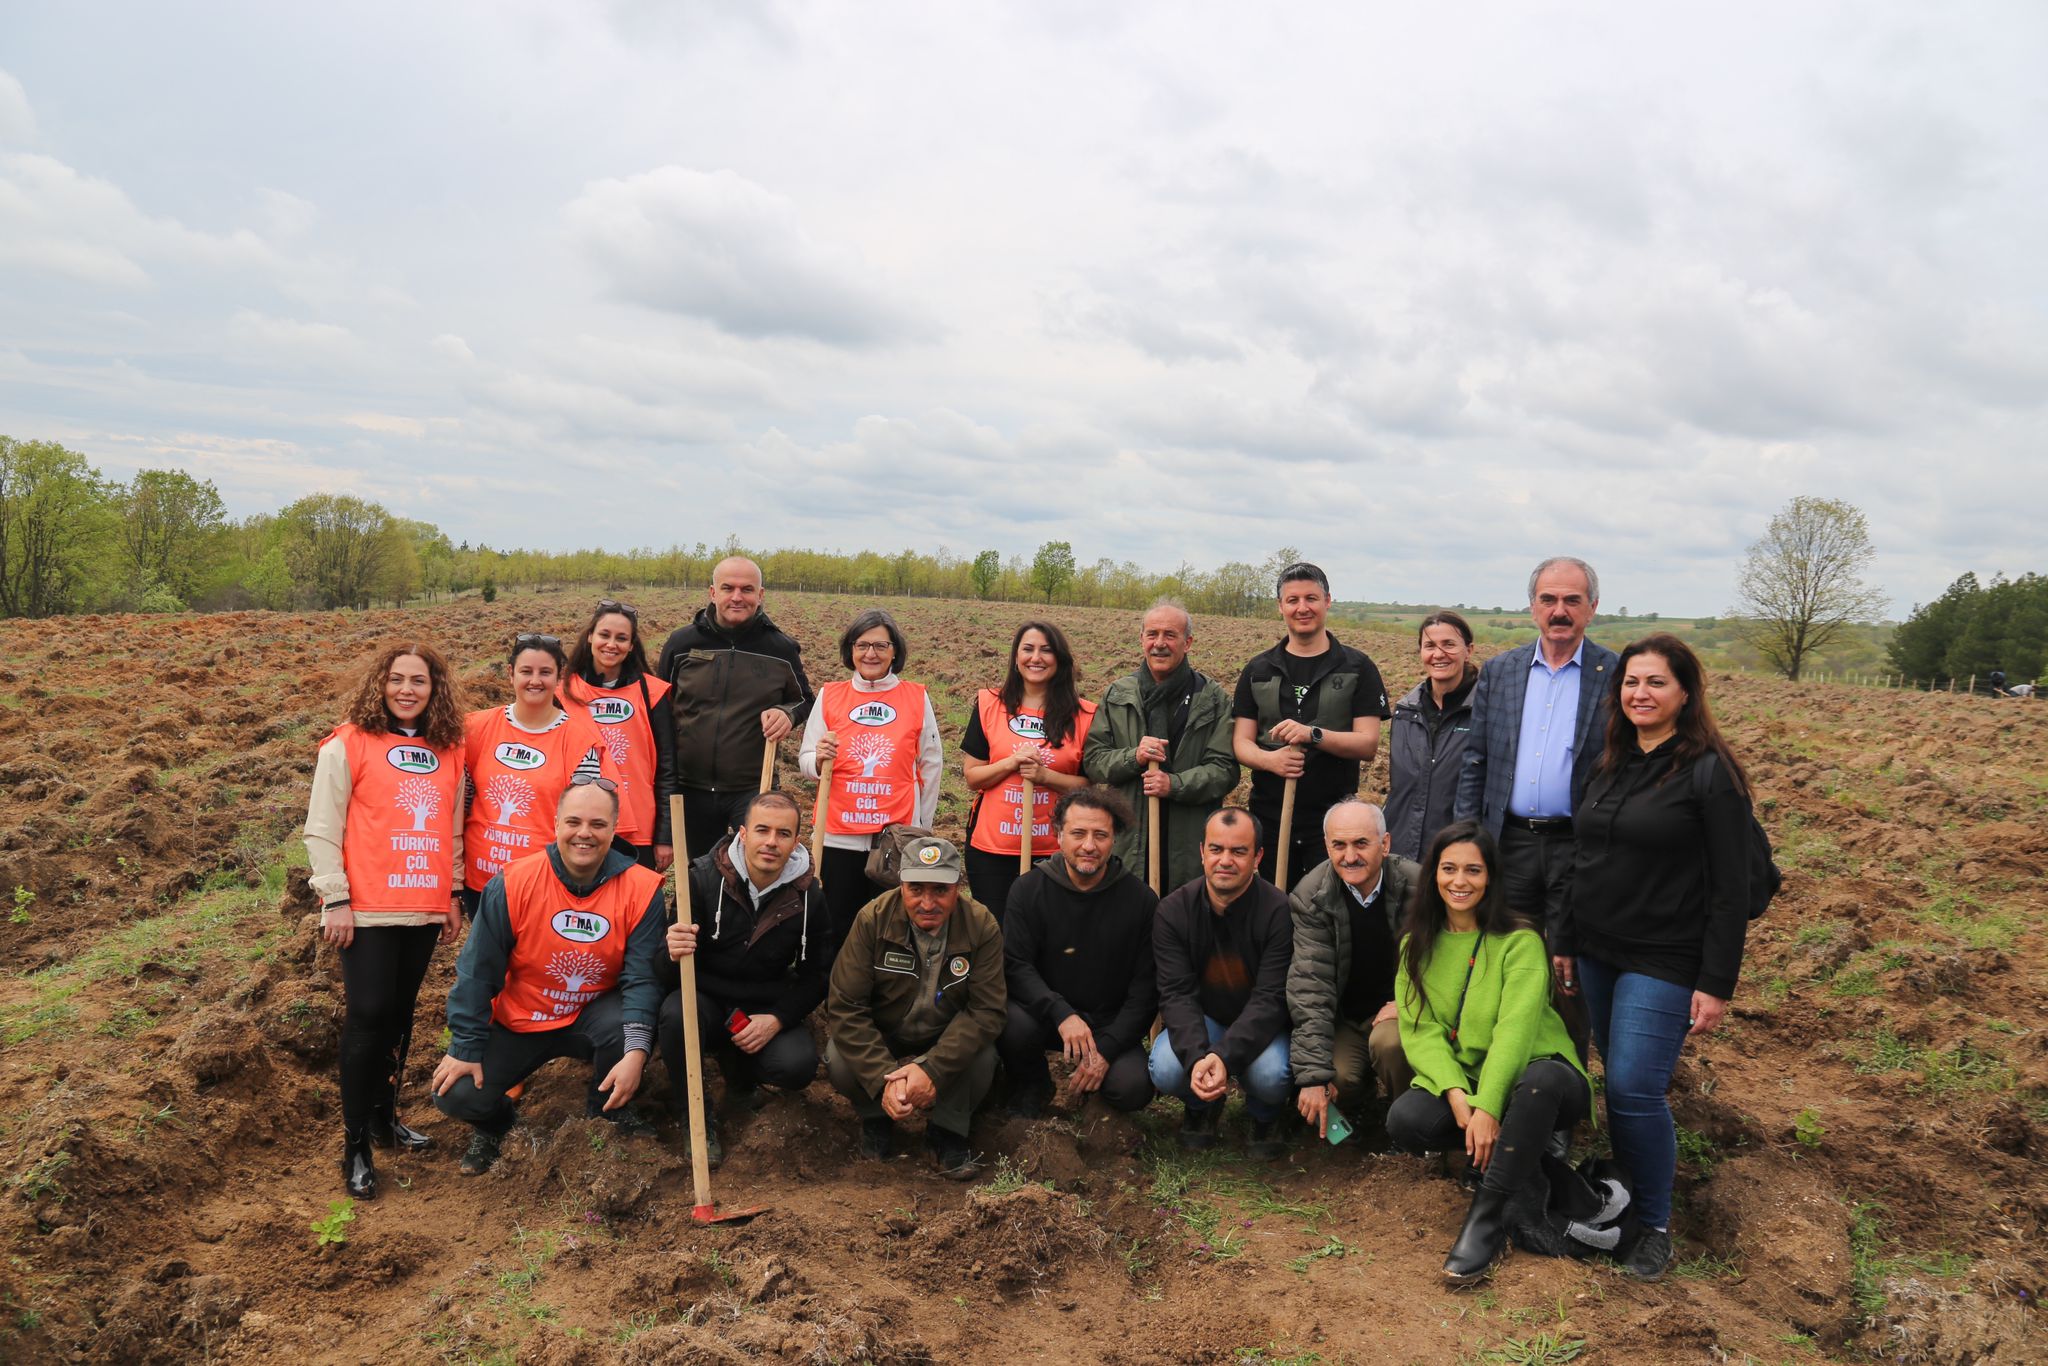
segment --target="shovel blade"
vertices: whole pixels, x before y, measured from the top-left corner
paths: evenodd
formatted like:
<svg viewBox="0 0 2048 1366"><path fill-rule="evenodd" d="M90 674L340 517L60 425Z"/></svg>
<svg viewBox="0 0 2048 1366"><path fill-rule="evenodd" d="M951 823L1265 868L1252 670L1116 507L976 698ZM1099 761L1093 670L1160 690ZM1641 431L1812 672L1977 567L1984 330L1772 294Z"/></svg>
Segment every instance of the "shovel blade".
<svg viewBox="0 0 2048 1366"><path fill-rule="evenodd" d="M744 1224L766 1212L767 1207L760 1206L737 1210L719 1210L713 1204L702 1204L692 1207L691 1216L694 1222L702 1225L721 1224Z"/></svg>

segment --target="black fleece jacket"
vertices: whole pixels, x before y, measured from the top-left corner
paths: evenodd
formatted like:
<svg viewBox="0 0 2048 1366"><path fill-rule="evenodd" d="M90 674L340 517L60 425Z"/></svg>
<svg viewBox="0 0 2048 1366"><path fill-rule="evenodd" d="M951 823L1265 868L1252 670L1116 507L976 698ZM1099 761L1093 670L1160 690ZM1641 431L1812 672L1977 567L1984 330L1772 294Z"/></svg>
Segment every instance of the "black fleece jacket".
<svg viewBox="0 0 2048 1366"><path fill-rule="evenodd" d="M1075 887L1062 858L1054 855L1017 880L1010 892L1003 927L1008 999L1051 1028L1077 1014L1094 1034L1098 1052L1111 1060L1141 1043L1156 1010L1156 979L1151 935L1158 897L1113 857L1101 881L1085 892Z"/></svg>
<svg viewBox="0 0 2048 1366"><path fill-rule="evenodd" d="M708 606L699 610L690 624L673 632L663 647L655 673L671 684L675 775L680 787L723 792L753 789L758 782L764 753L759 714L770 707L783 709L800 733L814 702L814 692L804 672L799 645L761 612L735 631L726 631Z"/></svg>
<svg viewBox="0 0 2048 1366"><path fill-rule="evenodd" d="M1205 880L1196 879L1168 894L1157 907L1153 938L1159 997L1158 1007L1177 1057L1187 1069L1213 1050L1220 1054L1231 1076L1241 1075L1272 1041L1290 1029L1284 989L1292 955L1292 922L1288 895L1263 877L1258 877L1220 916L1213 911ZM1203 1017L1208 1016L1227 1027L1222 1043L1212 1049Z"/></svg>
<svg viewBox="0 0 2048 1366"><path fill-rule="evenodd" d="M742 872L733 868L728 840L689 864L692 918L697 927L697 979L700 991L722 1004L754 1014L773 1013L785 1029L800 1025L825 997L835 947L821 886L812 871L772 889L757 912ZM663 953L663 983L672 990L679 980L679 967Z"/></svg>

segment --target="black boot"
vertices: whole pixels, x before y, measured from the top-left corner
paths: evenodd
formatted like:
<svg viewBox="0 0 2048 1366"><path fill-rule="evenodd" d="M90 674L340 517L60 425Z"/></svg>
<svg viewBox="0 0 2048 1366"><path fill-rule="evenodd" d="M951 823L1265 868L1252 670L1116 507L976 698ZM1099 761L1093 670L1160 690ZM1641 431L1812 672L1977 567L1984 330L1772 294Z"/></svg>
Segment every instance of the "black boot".
<svg viewBox="0 0 2048 1366"><path fill-rule="evenodd" d="M1509 1196L1483 1183L1474 1195L1462 1229L1443 1267L1446 1280L1454 1286L1468 1286L1485 1279L1507 1248L1507 1230L1505 1216Z"/></svg>
<svg viewBox="0 0 2048 1366"><path fill-rule="evenodd" d="M398 1084L402 1080L413 1031L409 1024L398 1041L391 1057L391 1073L382 1081L380 1098L372 1107L369 1125L369 1139L374 1146L385 1149L396 1149L407 1152L424 1152L433 1146L433 1138L404 1124L396 1115L396 1099Z"/></svg>
<svg viewBox="0 0 2048 1366"><path fill-rule="evenodd" d="M374 1199L376 1194L377 1177L371 1154L371 1146L366 1131L362 1129L345 1129L345 1145L342 1163L346 1188L350 1196L362 1200Z"/></svg>

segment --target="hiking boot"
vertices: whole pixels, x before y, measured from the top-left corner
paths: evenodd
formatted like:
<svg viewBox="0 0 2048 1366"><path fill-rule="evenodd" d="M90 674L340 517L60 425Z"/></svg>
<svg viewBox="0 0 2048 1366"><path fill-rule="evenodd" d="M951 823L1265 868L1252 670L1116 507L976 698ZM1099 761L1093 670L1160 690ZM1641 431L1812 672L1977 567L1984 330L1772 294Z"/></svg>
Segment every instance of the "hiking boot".
<svg viewBox="0 0 2048 1366"><path fill-rule="evenodd" d="M630 1105L613 1112L601 1112L597 1117L602 1118L611 1124L619 1137L628 1138L651 1137L657 1132L655 1126Z"/></svg>
<svg viewBox="0 0 2048 1366"><path fill-rule="evenodd" d="M935 1125L927 1127L926 1144L932 1154L941 1175L952 1181L971 1181L978 1173L980 1168L965 1136Z"/></svg>
<svg viewBox="0 0 2048 1366"><path fill-rule="evenodd" d="M1044 1117L1053 1094L1053 1087L1048 1083L1019 1085L1011 1094L1006 1108L1011 1117L1034 1120Z"/></svg>
<svg viewBox="0 0 2048 1366"><path fill-rule="evenodd" d="M1672 1260L1672 1242L1668 1231L1643 1228L1623 1263L1624 1269L1637 1279L1646 1282L1656 1282L1662 1279Z"/></svg>
<svg viewBox="0 0 2048 1366"><path fill-rule="evenodd" d="M377 1176L372 1159L370 1142L365 1130L345 1130L345 1143L342 1164L346 1188L350 1196L360 1200L374 1199L376 1194Z"/></svg>
<svg viewBox="0 0 2048 1366"><path fill-rule="evenodd" d="M1455 1287L1469 1286L1485 1279L1507 1250L1505 1216L1508 1195L1483 1184L1474 1196L1461 1231L1443 1267L1443 1273L1448 1283Z"/></svg>
<svg viewBox="0 0 2048 1366"><path fill-rule="evenodd" d="M470 1142L459 1163L459 1170L462 1175L473 1176L484 1174L494 1165L500 1154L503 1136L490 1134L478 1130L473 1132Z"/></svg>
<svg viewBox="0 0 2048 1366"><path fill-rule="evenodd" d="M394 1109L388 1106L373 1107L368 1127L368 1140L375 1148L394 1149L406 1152L423 1152L432 1148L434 1141L430 1136L411 1128L396 1117Z"/></svg>
<svg viewBox="0 0 2048 1366"><path fill-rule="evenodd" d="M1254 1120L1251 1134L1246 1147L1246 1155L1251 1161L1274 1161L1286 1156L1289 1144L1282 1131L1282 1118L1277 1116L1266 1120Z"/></svg>
<svg viewBox="0 0 2048 1366"><path fill-rule="evenodd" d="M886 1161L894 1156L895 1125L886 1115L862 1120L859 1152L862 1157L877 1160Z"/></svg>
<svg viewBox="0 0 2048 1366"><path fill-rule="evenodd" d="M1177 1135L1179 1146L1188 1151L1200 1151L1212 1148L1217 1143L1221 1106L1198 1107L1190 1105L1184 1107L1183 1120Z"/></svg>

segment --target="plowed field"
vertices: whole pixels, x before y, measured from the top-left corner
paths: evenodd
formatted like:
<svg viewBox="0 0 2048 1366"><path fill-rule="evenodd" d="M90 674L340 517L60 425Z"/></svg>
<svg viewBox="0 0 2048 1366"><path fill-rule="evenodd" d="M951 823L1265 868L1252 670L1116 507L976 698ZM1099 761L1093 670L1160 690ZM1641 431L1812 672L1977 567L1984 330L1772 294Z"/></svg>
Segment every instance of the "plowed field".
<svg viewBox="0 0 2048 1366"><path fill-rule="evenodd" d="M729 1121L723 1197L772 1208L745 1228L695 1228L677 1136L620 1143L580 1116L581 1079L561 1064L538 1075L500 1166L481 1180L455 1174L464 1133L422 1101L454 955L441 949L422 1000L405 1110L438 1150L379 1161L385 1188L323 1253L309 1227L341 1192L334 1064L342 1004L335 961L318 943L296 838L315 746L336 718L342 681L380 639L418 635L448 649L478 703L506 697L496 659L514 629L574 630L593 595L576 592L367 614L98 617L0 626L0 1361L838 1361L1379 1362L2036 1361L2048 1358L2034 1309L2048 1215L2048 955L2039 938L2048 836L2048 706L1717 677L1715 702L1756 783L1788 885L1753 937L1731 1024L1681 1063L1680 1274L1647 1288L1606 1267L1515 1255L1482 1292L1447 1293L1436 1272L1464 1208L1456 1185L1424 1162L1353 1145L1254 1168L1233 1153L1192 1162L1174 1150L1167 1106L1131 1125L1091 1109L1028 1125L984 1114L974 1142L1005 1160L974 1187L946 1184L913 1157L884 1166L855 1159L853 1115L824 1082ZM932 684L949 739L957 739L974 687L996 682L1020 606L899 601L915 678ZM1136 662L1134 616L1063 609L1090 696ZM771 593L770 613L804 643L814 682L839 676L835 637L857 600ZM1199 620L1195 663L1222 683L1278 633L1273 622ZM1410 640L1338 629L1404 691L1417 676ZM695 600L653 593L639 603L660 632L683 621ZM954 771L939 825L957 834L966 810Z"/></svg>

